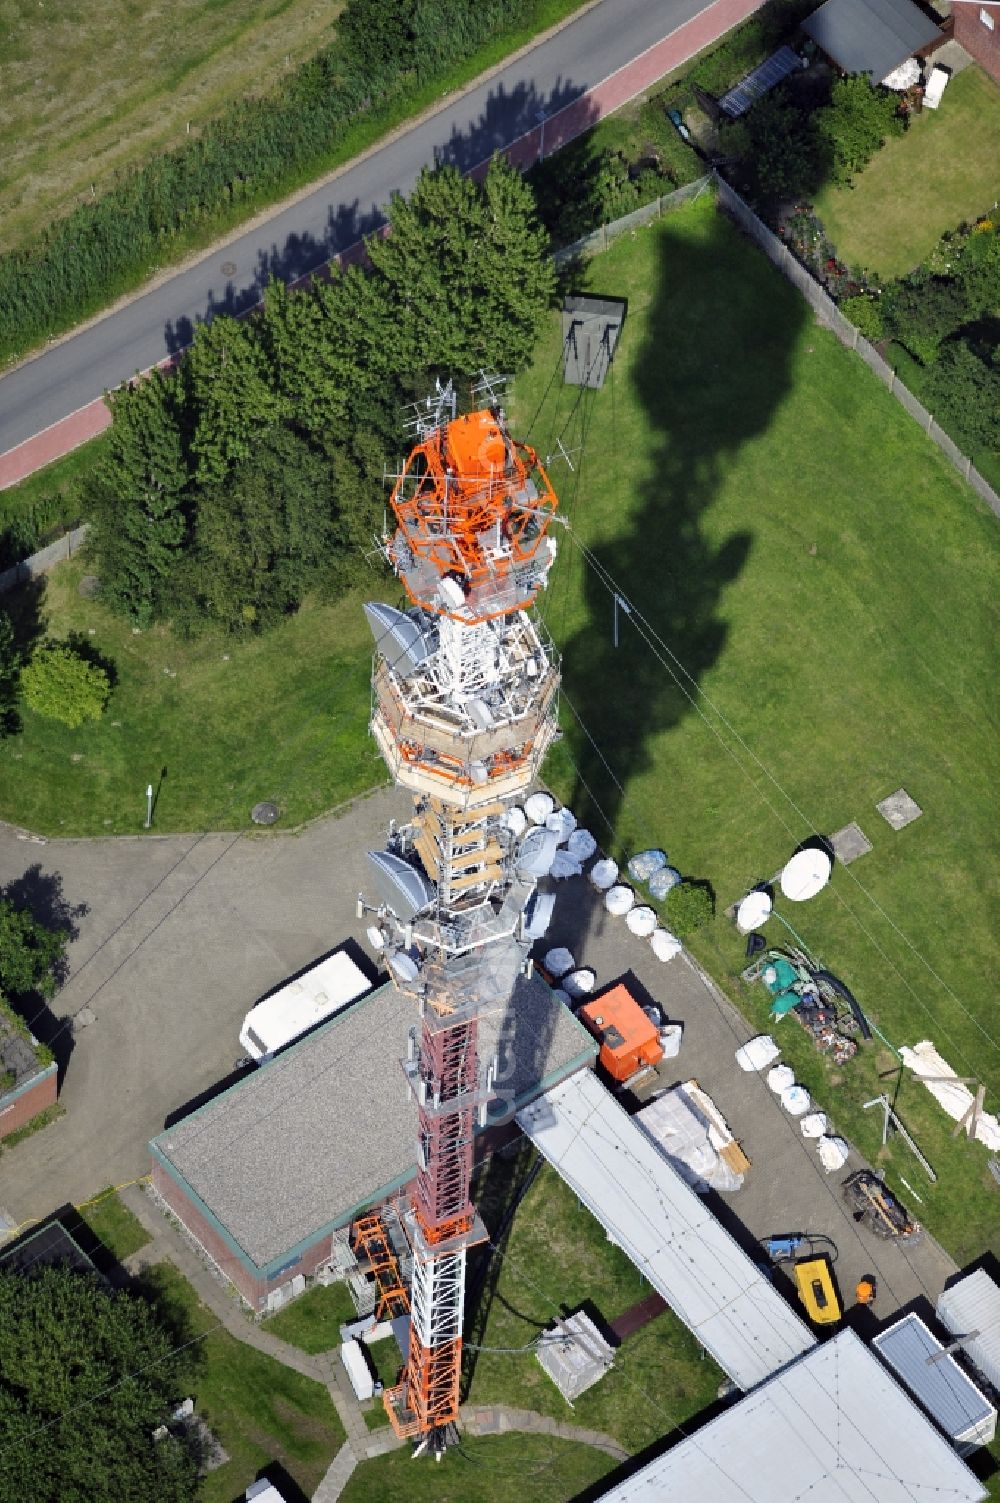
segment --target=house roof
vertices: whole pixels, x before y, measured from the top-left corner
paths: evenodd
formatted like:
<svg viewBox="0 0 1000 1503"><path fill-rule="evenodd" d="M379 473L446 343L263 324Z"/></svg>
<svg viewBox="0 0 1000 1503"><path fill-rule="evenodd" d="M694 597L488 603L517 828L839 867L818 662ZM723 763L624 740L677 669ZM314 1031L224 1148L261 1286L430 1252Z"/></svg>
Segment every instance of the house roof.
<svg viewBox="0 0 1000 1503"><path fill-rule="evenodd" d="M251 1268L265 1275L326 1230L345 1223L357 1211L402 1185L415 1171L416 1112L407 1094L401 1063L407 1053L407 1036L419 1017L416 1003L387 983L154 1139L150 1150ZM592 1038L538 976L528 980L519 976L505 1009L480 1016L479 1054L487 1062L496 1051L498 1064L488 1126L509 1119L515 1110L570 1073L591 1064L597 1049Z"/></svg>
<svg viewBox="0 0 1000 1503"><path fill-rule="evenodd" d="M698 1499L700 1503L773 1503L776 1499L831 1503L925 1503L931 1498L957 1503L981 1503L988 1491L854 1332L847 1328L831 1340L817 1346L687 1438L602 1495L603 1503L661 1503L665 1499Z"/></svg>
<svg viewBox="0 0 1000 1503"><path fill-rule="evenodd" d="M94 1264L60 1220L56 1217L30 1231L15 1243L0 1250L0 1272L27 1272L29 1268L45 1265L66 1265L79 1272L96 1272Z"/></svg>
<svg viewBox="0 0 1000 1503"><path fill-rule="evenodd" d="M882 80L907 58L942 35L940 27L928 17L910 0L827 0L822 6L802 23L803 29L838 66L850 74L868 73L876 81Z"/></svg>

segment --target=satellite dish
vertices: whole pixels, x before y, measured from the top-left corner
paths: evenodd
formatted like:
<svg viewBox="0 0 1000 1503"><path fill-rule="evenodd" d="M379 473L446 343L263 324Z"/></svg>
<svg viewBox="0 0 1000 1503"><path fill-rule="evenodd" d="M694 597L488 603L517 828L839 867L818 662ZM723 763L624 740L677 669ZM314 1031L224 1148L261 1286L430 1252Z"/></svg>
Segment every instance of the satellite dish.
<svg viewBox="0 0 1000 1503"><path fill-rule="evenodd" d="M740 933L749 934L766 922L771 913L773 905L772 900L768 893L760 889L756 889L747 894L737 907L736 924Z"/></svg>
<svg viewBox="0 0 1000 1503"><path fill-rule="evenodd" d="M792 901L799 902L806 901L820 892L830 879L833 864L830 855L820 847L807 847L793 856L786 865L780 875L780 887L783 894Z"/></svg>
<svg viewBox="0 0 1000 1503"><path fill-rule="evenodd" d="M436 639L433 632L425 630L410 616L390 605L377 602L366 602L364 609L378 651L394 671L407 678L418 672L432 655L436 647Z"/></svg>
<svg viewBox="0 0 1000 1503"><path fill-rule="evenodd" d="M399 951L387 959L388 968L397 981L408 982L414 981L419 973L419 969L414 959L404 951Z"/></svg>
<svg viewBox="0 0 1000 1503"><path fill-rule="evenodd" d="M368 851L368 858L376 872L380 894L399 919L407 923L434 900L436 889L425 874L400 857L389 851Z"/></svg>
<svg viewBox="0 0 1000 1503"><path fill-rule="evenodd" d="M539 878L548 874L552 866L558 845L558 833L548 830L542 825L528 831L518 848L515 858L517 874L523 878Z"/></svg>

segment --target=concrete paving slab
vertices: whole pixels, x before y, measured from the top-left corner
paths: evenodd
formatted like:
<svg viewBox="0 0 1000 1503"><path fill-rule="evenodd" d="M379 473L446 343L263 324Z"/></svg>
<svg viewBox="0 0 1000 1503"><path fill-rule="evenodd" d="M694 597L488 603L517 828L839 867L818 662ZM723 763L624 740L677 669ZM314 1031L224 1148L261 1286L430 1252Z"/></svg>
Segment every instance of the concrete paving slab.
<svg viewBox="0 0 1000 1503"><path fill-rule="evenodd" d="M875 805L876 809L895 831L899 831L918 818L924 812L903 787L892 794Z"/></svg>
<svg viewBox="0 0 1000 1503"><path fill-rule="evenodd" d="M872 845L858 824L852 821L833 835L831 839L834 855L841 864L846 865L872 851Z"/></svg>

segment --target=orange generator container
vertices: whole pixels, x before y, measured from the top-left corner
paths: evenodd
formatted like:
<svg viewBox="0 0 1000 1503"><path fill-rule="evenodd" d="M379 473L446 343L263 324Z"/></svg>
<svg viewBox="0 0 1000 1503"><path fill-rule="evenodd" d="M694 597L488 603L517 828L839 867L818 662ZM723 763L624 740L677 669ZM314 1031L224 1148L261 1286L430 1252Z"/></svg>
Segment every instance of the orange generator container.
<svg viewBox="0 0 1000 1503"><path fill-rule="evenodd" d="M599 998L580 1008L577 1016L600 1043L599 1064L616 1082L624 1083L642 1069L655 1065L664 1057L657 1028L649 1019L624 984L618 984Z"/></svg>

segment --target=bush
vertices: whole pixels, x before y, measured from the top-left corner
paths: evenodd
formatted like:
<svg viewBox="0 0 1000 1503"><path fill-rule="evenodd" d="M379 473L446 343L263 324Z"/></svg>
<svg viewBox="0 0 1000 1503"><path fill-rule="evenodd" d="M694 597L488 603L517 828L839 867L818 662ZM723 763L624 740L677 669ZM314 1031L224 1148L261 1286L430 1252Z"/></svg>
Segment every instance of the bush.
<svg viewBox="0 0 1000 1503"><path fill-rule="evenodd" d="M684 881L668 891L665 906L668 927L682 940L700 929L711 920L714 914L714 899L710 886L703 882Z"/></svg>
<svg viewBox="0 0 1000 1503"><path fill-rule="evenodd" d="M958 339L945 343L922 391L925 403L932 408L951 434L970 449L980 447L1000 449L1000 349L987 350L966 339Z"/></svg>
<svg viewBox="0 0 1000 1503"><path fill-rule="evenodd" d="M865 74L836 80L832 88L830 105L817 113L816 124L819 139L827 146L830 176L835 184L848 185L890 136L903 134L905 121L898 113L898 96L878 85L872 85Z"/></svg>
<svg viewBox="0 0 1000 1503"><path fill-rule="evenodd" d="M37 649L20 675L21 692L26 703L38 714L75 728L88 719L98 720L106 707L111 687L108 673L98 665L88 661L68 643L47 642Z"/></svg>
<svg viewBox="0 0 1000 1503"><path fill-rule="evenodd" d="M841 310L865 338L874 343L884 338L884 325L880 307L872 298L862 295L847 298L841 305Z"/></svg>

